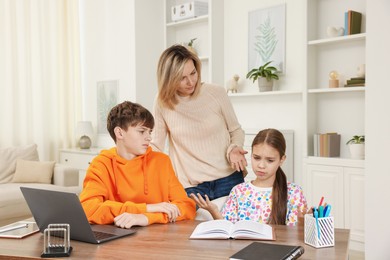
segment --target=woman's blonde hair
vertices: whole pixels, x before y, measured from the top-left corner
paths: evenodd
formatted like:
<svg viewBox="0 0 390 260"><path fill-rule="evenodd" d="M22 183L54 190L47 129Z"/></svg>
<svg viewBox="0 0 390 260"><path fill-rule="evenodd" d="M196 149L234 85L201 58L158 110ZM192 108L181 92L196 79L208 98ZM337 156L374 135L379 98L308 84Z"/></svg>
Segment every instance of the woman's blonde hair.
<svg viewBox="0 0 390 260"><path fill-rule="evenodd" d="M158 90L158 102L162 107L166 107L170 109L174 109L174 106L178 104L178 101L176 95L177 90L183 75L184 66L188 60L192 60L196 69L198 77L194 92L192 95L193 97L197 96L200 90L201 80L201 63L197 55L190 51L185 46L179 45L173 45L165 50L161 55L158 64L157 72Z"/></svg>

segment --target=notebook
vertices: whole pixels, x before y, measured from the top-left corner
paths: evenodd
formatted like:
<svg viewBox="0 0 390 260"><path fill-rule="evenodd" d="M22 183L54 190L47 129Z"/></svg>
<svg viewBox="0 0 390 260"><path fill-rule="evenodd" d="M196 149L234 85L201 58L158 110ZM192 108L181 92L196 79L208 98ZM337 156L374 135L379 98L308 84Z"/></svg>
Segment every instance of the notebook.
<svg viewBox="0 0 390 260"><path fill-rule="evenodd" d="M72 239L89 243L98 244L118 238L133 234L137 231L133 229L125 229L119 228L113 225L91 225L88 221L80 202L78 196L74 193L56 191L32 188L24 187L20 188L40 231L42 234L49 224L61 224L65 223L70 225L70 238Z"/></svg>
<svg viewBox="0 0 390 260"><path fill-rule="evenodd" d="M256 242L253 242L230 257L230 260L236 260L240 259L245 260L277 260L298 259L304 252L304 248L301 246L296 246L276 244Z"/></svg>

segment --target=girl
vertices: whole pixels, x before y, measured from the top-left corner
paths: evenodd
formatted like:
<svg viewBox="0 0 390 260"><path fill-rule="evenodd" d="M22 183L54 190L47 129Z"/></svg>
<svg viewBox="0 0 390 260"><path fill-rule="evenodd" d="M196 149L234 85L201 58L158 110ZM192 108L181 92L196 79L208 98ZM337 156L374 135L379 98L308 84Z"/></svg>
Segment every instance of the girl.
<svg viewBox="0 0 390 260"><path fill-rule="evenodd" d="M275 129L266 129L259 132L254 139L252 145L252 169L256 176L255 180L239 184L232 189L228 198L220 213L215 203L214 205L206 195L204 200L200 194L191 194L191 196L196 202L199 207L208 210L215 219L226 219L233 222L241 220L251 220L262 223L284 225L295 225L301 212L305 212L307 205L302 189L298 185L287 182L286 176L281 167L286 158L285 154L286 144L282 133Z"/></svg>

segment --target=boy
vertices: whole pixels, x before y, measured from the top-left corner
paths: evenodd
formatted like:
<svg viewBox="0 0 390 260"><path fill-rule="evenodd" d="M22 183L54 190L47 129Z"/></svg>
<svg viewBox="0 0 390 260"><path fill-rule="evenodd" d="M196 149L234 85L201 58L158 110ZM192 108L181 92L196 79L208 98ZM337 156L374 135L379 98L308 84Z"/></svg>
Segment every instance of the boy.
<svg viewBox="0 0 390 260"><path fill-rule="evenodd" d="M93 160L88 169L80 196L80 200L89 221L95 224L106 224L113 223L120 228L130 228L134 226L145 226L155 223L166 223L186 219L194 219L196 213L194 201L188 197L183 187L176 177L169 157L162 153L153 151L149 145L151 140L151 132L154 126L154 119L151 113L139 104L126 101L112 108L107 119L107 130L117 146L108 150L104 150Z"/></svg>

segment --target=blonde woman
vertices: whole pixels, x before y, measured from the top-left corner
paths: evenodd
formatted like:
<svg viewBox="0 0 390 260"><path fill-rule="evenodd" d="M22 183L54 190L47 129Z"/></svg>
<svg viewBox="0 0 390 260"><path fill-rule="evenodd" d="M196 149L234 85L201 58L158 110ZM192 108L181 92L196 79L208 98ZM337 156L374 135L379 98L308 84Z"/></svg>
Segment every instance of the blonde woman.
<svg viewBox="0 0 390 260"><path fill-rule="evenodd" d="M244 132L238 121L231 103L224 89L220 86L205 83L201 83L201 63L198 57L184 46L174 45L164 51L160 57L157 70L158 88L158 93L154 106L154 115L156 123L152 136L151 146L156 150L161 151L165 150L166 139L168 139L168 150L179 180L183 185L188 195L192 193L196 194L207 195L211 200L228 195L232 187L244 181L243 173L247 164L245 157L246 151L243 150Z"/></svg>

